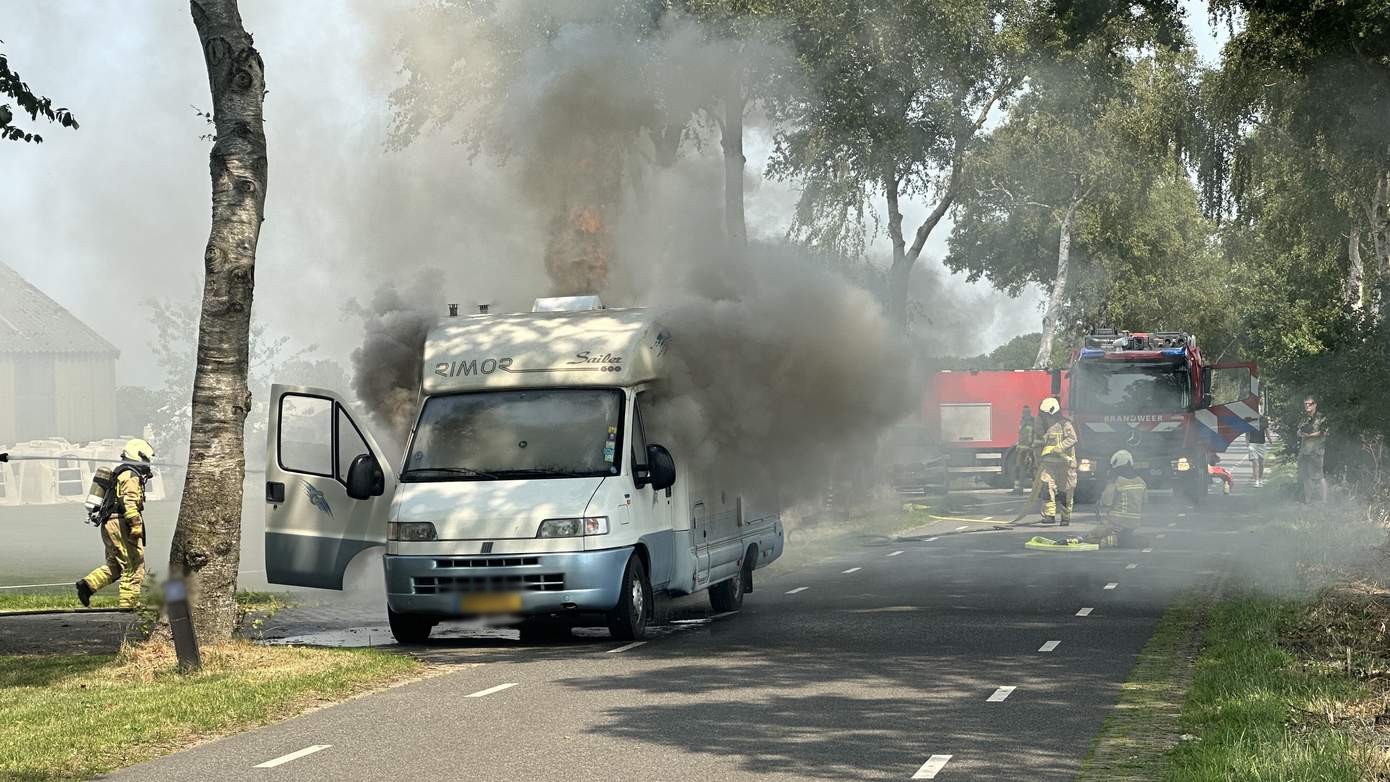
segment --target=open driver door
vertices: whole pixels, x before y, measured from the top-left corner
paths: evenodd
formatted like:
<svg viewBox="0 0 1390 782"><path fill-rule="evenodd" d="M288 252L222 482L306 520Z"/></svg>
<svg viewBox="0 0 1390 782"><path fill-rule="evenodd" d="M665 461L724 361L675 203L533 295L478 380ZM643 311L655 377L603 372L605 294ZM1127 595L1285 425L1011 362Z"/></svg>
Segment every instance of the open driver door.
<svg viewBox="0 0 1390 782"><path fill-rule="evenodd" d="M1206 368L1203 403L1194 413L1202 443L1212 452L1224 452L1237 437L1259 430L1261 423L1260 405L1261 392L1258 366L1253 363L1214 364Z"/></svg>
<svg viewBox="0 0 1390 782"><path fill-rule="evenodd" d="M331 391L314 388L276 385L272 387L266 454L266 504L264 549L267 580L271 583L342 590L344 573L355 555L386 543L387 513L396 485L395 472L371 434L357 422L344 401Z"/></svg>

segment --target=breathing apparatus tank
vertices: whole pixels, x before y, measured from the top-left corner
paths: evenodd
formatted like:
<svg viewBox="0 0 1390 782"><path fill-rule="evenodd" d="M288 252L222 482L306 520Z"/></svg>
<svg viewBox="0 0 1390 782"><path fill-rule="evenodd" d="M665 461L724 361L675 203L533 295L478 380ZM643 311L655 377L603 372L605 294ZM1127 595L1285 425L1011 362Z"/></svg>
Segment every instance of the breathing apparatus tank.
<svg viewBox="0 0 1390 782"><path fill-rule="evenodd" d="M113 472L109 467L103 466L97 468L92 480L84 506L86 510L89 522L99 527L102 521L103 510L107 504L108 497L113 496L114 488Z"/></svg>

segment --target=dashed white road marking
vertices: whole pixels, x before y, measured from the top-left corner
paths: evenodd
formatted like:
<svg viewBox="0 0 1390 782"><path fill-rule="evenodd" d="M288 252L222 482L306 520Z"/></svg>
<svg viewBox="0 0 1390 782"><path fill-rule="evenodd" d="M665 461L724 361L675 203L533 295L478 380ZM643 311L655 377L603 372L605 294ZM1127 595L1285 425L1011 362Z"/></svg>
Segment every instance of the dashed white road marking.
<svg viewBox="0 0 1390 782"><path fill-rule="evenodd" d="M996 519L992 516L984 516L983 519L985 521L993 521Z"/></svg>
<svg viewBox="0 0 1390 782"><path fill-rule="evenodd" d="M928 543L938 540L938 537L931 537L927 539L924 541Z"/></svg>
<svg viewBox="0 0 1390 782"><path fill-rule="evenodd" d="M1104 587L1105 590L1115 590L1118 586L1118 582L1109 582Z"/></svg>
<svg viewBox="0 0 1390 782"><path fill-rule="evenodd" d="M886 556L890 557L895 557L904 553L905 552L901 550L891 552Z"/></svg>
<svg viewBox="0 0 1390 782"><path fill-rule="evenodd" d="M1083 607L1077 611L1075 615L1081 617L1085 617L1090 615L1093 610L1093 607Z"/></svg>
<svg viewBox="0 0 1390 782"><path fill-rule="evenodd" d="M606 652L610 654L623 652L646 644L646 641L636 641L617 648L611 649Z"/></svg>
<svg viewBox="0 0 1390 782"><path fill-rule="evenodd" d="M313 745L254 766L254 768L272 768L292 761L331 747L333 745Z"/></svg>
<svg viewBox="0 0 1390 782"><path fill-rule="evenodd" d="M1156 539L1161 539L1166 538L1166 533L1159 533L1155 535Z"/></svg>
<svg viewBox="0 0 1390 782"><path fill-rule="evenodd" d="M1060 645L1060 641L1056 640L1045 642L1038 650L1038 652L1052 652Z"/></svg>
<svg viewBox="0 0 1390 782"><path fill-rule="evenodd" d="M1153 548L1144 548L1141 553L1151 553L1153 552Z"/></svg>
<svg viewBox="0 0 1390 782"><path fill-rule="evenodd" d="M1130 563L1125 566L1125 569L1130 570L1136 569L1139 565L1136 563Z"/></svg>
<svg viewBox="0 0 1390 782"><path fill-rule="evenodd" d="M862 569L861 567L852 567L841 572L844 574L850 574L858 571Z"/></svg>
<svg viewBox="0 0 1390 782"><path fill-rule="evenodd" d="M964 531L970 529L969 525L965 525L956 528L955 531L959 532L960 531Z"/></svg>
<svg viewBox="0 0 1390 782"><path fill-rule="evenodd" d="M1168 527L1172 528L1177 526L1177 522L1173 522L1168 524Z"/></svg>
<svg viewBox="0 0 1390 782"><path fill-rule="evenodd" d="M791 595L797 594L808 589L808 587L798 587L787 591L786 594Z"/></svg>
<svg viewBox="0 0 1390 782"><path fill-rule="evenodd" d="M987 698L987 702L1001 702L1007 699L1007 697L1017 688L1014 686L1001 686L991 695Z"/></svg>
<svg viewBox="0 0 1390 782"><path fill-rule="evenodd" d="M518 683L505 683L490 688L472 693L464 697L475 698L482 697L517 686Z"/></svg>
<svg viewBox="0 0 1390 782"><path fill-rule="evenodd" d="M737 610L723 612L712 615L710 618L711 621L735 615L741 612Z"/></svg>
<svg viewBox="0 0 1390 782"><path fill-rule="evenodd" d="M946 754L937 754L931 756L919 769L913 776L912 779L935 779L937 775L946 765L952 757L952 755Z"/></svg>

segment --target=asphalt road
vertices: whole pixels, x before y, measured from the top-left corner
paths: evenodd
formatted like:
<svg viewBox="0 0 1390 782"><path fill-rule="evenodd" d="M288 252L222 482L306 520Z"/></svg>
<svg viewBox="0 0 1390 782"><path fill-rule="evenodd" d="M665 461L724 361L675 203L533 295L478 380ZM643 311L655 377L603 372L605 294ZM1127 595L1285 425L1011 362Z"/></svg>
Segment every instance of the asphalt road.
<svg viewBox="0 0 1390 782"><path fill-rule="evenodd" d="M198 747L112 775L112 779L175 780L469 779L474 780L847 780L1061 780L1073 778L1164 608L1183 589L1229 565L1227 554L1241 549L1258 517L1258 500L1239 492L1214 499L1198 514L1154 492L1146 525L1152 549L1072 553L1028 552L1021 544L1041 529L994 530L984 517L1010 518L1019 501L999 493L970 494L949 518L897 538L864 537L830 558L756 579L756 589L736 615L710 616L703 600L688 599L675 606L672 623L642 645L613 643L601 632L566 643L525 648L508 632L455 631L420 653L432 662L476 664Z"/></svg>

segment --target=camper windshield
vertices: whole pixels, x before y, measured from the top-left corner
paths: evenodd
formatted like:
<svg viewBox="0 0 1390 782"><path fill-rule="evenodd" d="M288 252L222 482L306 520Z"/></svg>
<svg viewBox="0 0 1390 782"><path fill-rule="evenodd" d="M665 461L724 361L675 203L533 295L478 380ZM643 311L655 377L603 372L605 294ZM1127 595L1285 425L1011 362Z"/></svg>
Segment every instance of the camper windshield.
<svg viewBox="0 0 1390 782"><path fill-rule="evenodd" d="M1183 412L1190 407L1190 383L1186 367L1180 363L1080 362L1073 369L1073 407L1080 412L1122 415L1134 415Z"/></svg>
<svg viewBox="0 0 1390 782"><path fill-rule="evenodd" d="M525 478L566 478L616 475L620 471L623 393L616 389L545 389L492 391L432 397L426 400L401 478L407 482L465 480L509 480Z"/></svg>

